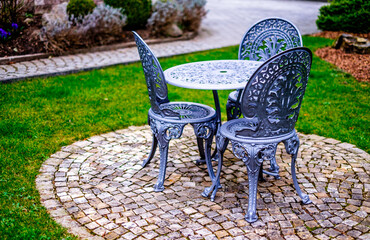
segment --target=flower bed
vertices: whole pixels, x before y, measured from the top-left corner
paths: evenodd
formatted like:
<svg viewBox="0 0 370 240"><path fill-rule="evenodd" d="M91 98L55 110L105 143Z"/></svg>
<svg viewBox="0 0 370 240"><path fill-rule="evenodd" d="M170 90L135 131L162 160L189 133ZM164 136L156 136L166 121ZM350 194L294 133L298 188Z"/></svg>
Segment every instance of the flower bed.
<svg viewBox="0 0 370 240"><path fill-rule="evenodd" d="M78 16L68 15L68 4L64 3L54 6L50 13L42 16L29 14L24 10L29 17L20 17L18 21L21 23L17 33L10 36L10 32L3 29L0 21L0 57L8 57L27 54L46 53L52 55L64 55L76 52L76 50L85 49L90 49L95 47L130 42L134 41L131 31L135 29L144 39L153 38L159 38L184 37L195 36L199 28L201 20L207 14L204 8L206 0L175 0L176 4L174 9L176 17L172 18L165 18L169 21L161 22L166 27L170 27L177 26L179 31L172 36L166 29L160 29L153 27L153 24L159 24L158 21L153 21L153 17L149 18L147 25L134 28L129 23L129 9L116 8L106 4L119 2L105 0L108 3L102 3ZM155 4L150 14L153 16L164 10ZM192 15L191 9L198 9ZM3 1L19 1L17 0L0 0ZM167 6L170 1L163 1L168 3L162 6Z"/></svg>

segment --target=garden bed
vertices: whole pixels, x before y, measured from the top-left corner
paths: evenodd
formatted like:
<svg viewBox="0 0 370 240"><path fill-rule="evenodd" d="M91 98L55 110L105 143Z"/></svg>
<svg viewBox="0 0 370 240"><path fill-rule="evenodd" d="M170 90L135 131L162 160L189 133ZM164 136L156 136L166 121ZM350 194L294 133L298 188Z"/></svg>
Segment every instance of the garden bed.
<svg viewBox="0 0 370 240"><path fill-rule="evenodd" d="M164 3L159 1L152 6L150 0L142 1L124 1L116 6L116 2L102 3L97 5L91 0L82 3L76 0L67 4L67 2L55 5L48 13L44 13L42 16L29 13L27 9L22 9L22 14L15 11L9 12L18 18L10 19L6 13L0 11L0 64L4 62L4 58L18 59L14 56L32 55L43 56L54 56L116 49L128 43L130 47L134 40L131 30L135 30L144 39L148 42L183 40L194 37L198 31L202 19L206 14L204 7L205 1L198 2L194 0L168 2ZM87 9L87 3L93 5L91 9ZM130 11L123 11L120 9L130 9Z"/></svg>
<svg viewBox="0 0 370 240"><path fill-rule="evenodd" d="M335 65L339 68L349 73L353 76L359 81L370 82L370 55L368 54L346 53L339 49L335 49L331 47L327 47L319 49L315 52L316 55L324 60L329 62ZM346 32L344 32L325 31L312 35L314 36L323 37L332 39L336 39L342 34ZM353 35L370 39L370 33L365 33L363 34L351 34Z"/></svg>
<svg viewBox="0 0 370 240"><path fill-rule="evenodd" d="M46 51L44 42L40 40L38 36L39 30L42 26L41 21L41 16L36 16L30 23L25 26L23 26L23 30L20 31L20 35L15 37L15 38L5 42L1 42L0 47L0 57L18 56L20 55L40 53L45 53Z"/></svg>
<svg viewBox="0 0 370 240"><path fill-rule="evenodd" d="M41 27L41 17L38 17L19 33L21 35L14 39L5 42L0 45L0 57L9 57L25 55L34 54L44 53L52 55L59 55L54 52L47 50L47 42L40 39L39 35ZM135 41L131 31L127 30L121 34L120 38L115 39L107 45L94 45L89 48L78 48L70 49L62 55L65 55L82 52L89 52L89 50L95 51L99 51L99 49L112 49L115 45ZM145 29L135 30L145 39L155 39L150 34L149 30Z"/></svg>

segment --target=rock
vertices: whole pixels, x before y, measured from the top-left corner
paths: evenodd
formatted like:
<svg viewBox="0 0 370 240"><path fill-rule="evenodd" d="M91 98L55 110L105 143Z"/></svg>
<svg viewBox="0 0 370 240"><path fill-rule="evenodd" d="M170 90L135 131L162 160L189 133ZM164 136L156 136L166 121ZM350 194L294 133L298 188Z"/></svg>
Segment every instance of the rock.
<svg viewBox="0 0 370 240"><path fill-rule="evenodd" d="M182 35L183 33L183 32L177 25L173 23L174 24L169 25L165 30L165 35L167 35L171 37L178 37Z"/></svg>
<svg viewBox="0 0 370 240"><path fill-rule="evenodd" d="M32 19L34 18L27 18L24 20L24 24L25 23L28 25L35 20Z"/></svg>
<svg viewBox="0 0 370 240"><path fill-rule="evenodd" d="M49 13L44 13L42 17L42 25L45 26L49 23L54 22L63 23L67 23L68 21L68 16L66 11L67 5L69 3L65 2L54 6Z"/></svg>
<svg viewBox="0 0 370 240"><path fill-rule="evenodd" d="M338 49L340 49L347 53L349 53L370 54L370 42L368 39L354 36L349 34L343 34L338 37L338 38L334 44L333 48Z"/></svg>

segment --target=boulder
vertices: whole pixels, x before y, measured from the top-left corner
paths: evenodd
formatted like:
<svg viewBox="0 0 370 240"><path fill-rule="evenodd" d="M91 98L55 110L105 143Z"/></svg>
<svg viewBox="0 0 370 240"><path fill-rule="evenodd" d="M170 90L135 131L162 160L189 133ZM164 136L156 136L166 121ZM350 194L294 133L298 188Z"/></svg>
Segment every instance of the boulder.
<svg viewBox="0 0 370 240"><path fill-rule="evenodd" d="M165 35L172 37L178 37L182 35L183 33L183 31L174 23L170 25L165 29L165 32L164 30Z"/></svg>
<svg viewBox="0 0 370 240"><path fill-rule="evenodd" d="M357 37L350 34L341 34L343 35L339 36L335 43L333 47L336 49L340 49L347 53L349 53L370 54L370 42L367 38Z"/></svg>

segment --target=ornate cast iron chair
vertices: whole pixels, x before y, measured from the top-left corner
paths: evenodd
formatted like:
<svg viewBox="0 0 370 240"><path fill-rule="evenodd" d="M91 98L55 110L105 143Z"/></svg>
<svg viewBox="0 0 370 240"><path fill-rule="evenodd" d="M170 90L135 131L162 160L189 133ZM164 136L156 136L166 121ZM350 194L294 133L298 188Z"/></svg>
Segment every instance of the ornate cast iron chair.
<svg viewBox="0 0 370 240"><path fill-rule="evenodd" d="M243 60L265 61L278 53L291 48L302 46L302 39L299 30L290 22L284 19L278 18L268 18L260 21L253 25L245 34L240 44L239 48L238 59ZM227 119L229 120L238 118L241 116L240 103L240 99L242 94L240 90L237 90L230 93L226 105ZM269 172L265 171L266 175L270 173L274 175L276 179L279 179L279 168L274 157L271 162Z"/></svg>
<svg viewBox="0 0 370 240"><path fill-rule="evenodd" d="M291 48L302 46L302 39L299 30L290 22L284 19L278 18L268 18L260 21L255 24L245 33L239 46L238 60L243 60L265 61L278 53ZM240 91L233 91L229 96L227 106L227 114L228 120L239 118L241 114L240 108L237 100ZM239 99L241 97L240 93Z"/></svg>
<svg viewBox="0 0 370 240"><path fill-rule="evenodd" d="M205 155L205 159L210 159L211 153L211 148L212 140L216 130L216 113L214 109L208 106L202 104L187 102L169 102L167 91L167 86L162 69L158 60L148 46L136 32L133 32L142 64L147 85L151 107L148 112L148 124L150 125L153 135L153 139L151 151L147 159L141 164L143 168L150 162L154 155L158 144L160 151L160 166L158 180L154 187L155 191L164 191L164 183L168 154L169 140L180 138L182 134L185 125L190 124L193 126L198 142L203 144L203 139L206 147L199 145L200 155ZM212 169L207 169L212 180L215 177Z"/></svg>
<svg viewBox="0 0 370 240"><path fill-rule="evenodd" d="M253 222L257 220L256 209L257 189L258 177L261 172L261 168L264 160L270 160L275 157L276 148L279 142L284 142L287 153L292 156L291 165L291 171L294 185L298 194L305 204L311 203L309 197L301 191L296 178L295 166L299 145L299 139L294 128L297 119L306 87L311 66L312 58L312 53L308 48L298 47L283 52L267 60L254 74L248 82L243 92L241 103L241 110L244 117L243 118L231 120L222 125L217 134L216 139L219 159L216 177L212 181L212 186L205 189L202 195L207 196L211 193L211 200L214 200L216 192L219 187L219 180L223 159L223 155L229 141L231 142L234 155L243 160L247 168L249 185L249 196L248 211L245 219L249 222Z"/></svg>

